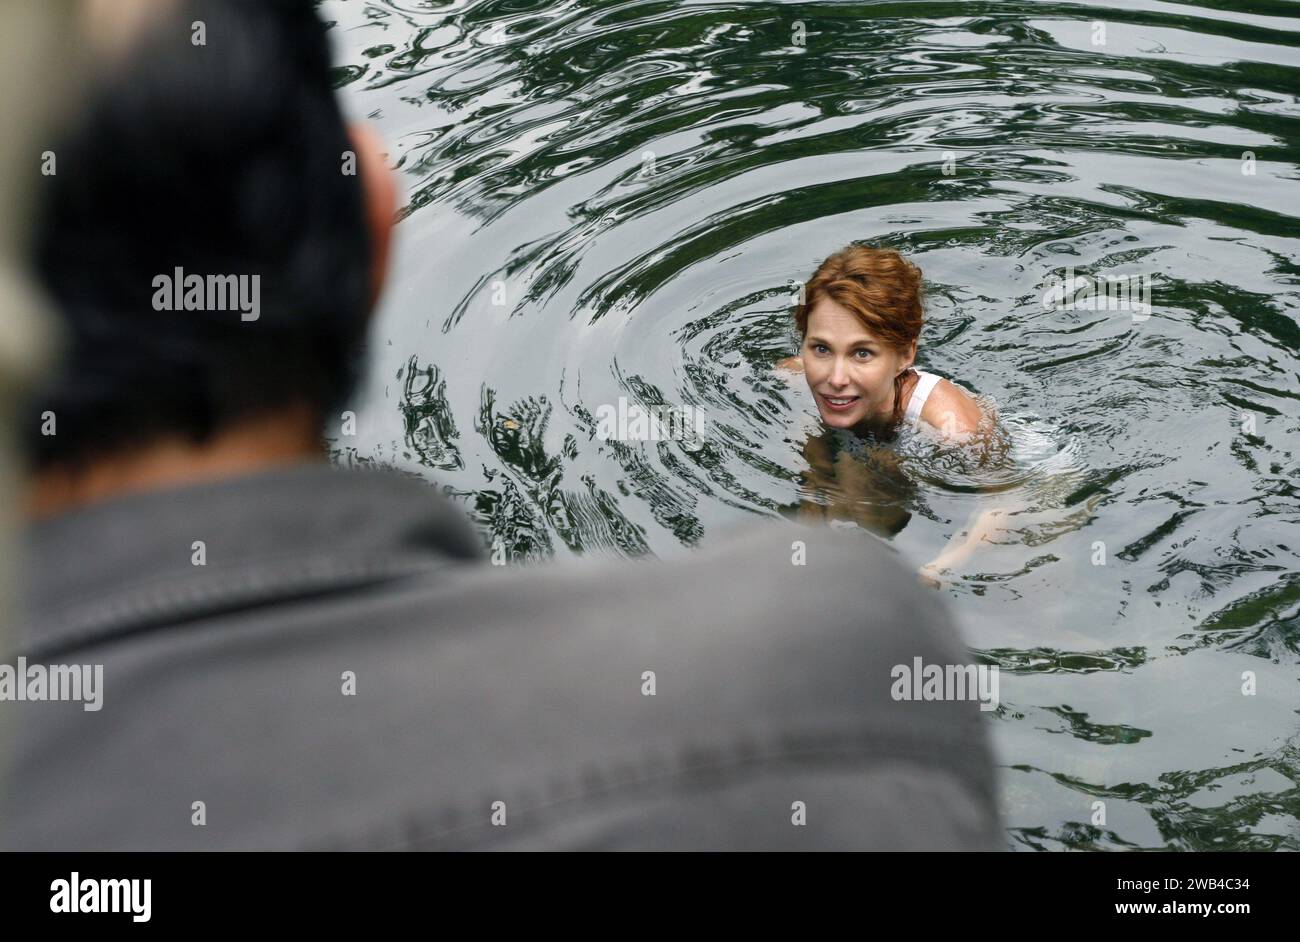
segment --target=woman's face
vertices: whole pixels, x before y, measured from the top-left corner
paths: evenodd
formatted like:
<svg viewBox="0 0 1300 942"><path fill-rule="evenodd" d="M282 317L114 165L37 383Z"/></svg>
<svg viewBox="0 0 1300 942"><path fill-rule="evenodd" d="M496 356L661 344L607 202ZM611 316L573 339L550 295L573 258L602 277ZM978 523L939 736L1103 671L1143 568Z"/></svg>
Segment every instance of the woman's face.
<svg viewBox="0 0 1300 942"><path fill-rule="evenodd" d="M829 298L822 298L811 310L801 353L805 374L823 422L834 428L850 428L868 419L876 422L889 419L893 406L893 385L895 377L910 366L915 356L915 343L906 351L897 351L879 342L851 312Z"/></svg>

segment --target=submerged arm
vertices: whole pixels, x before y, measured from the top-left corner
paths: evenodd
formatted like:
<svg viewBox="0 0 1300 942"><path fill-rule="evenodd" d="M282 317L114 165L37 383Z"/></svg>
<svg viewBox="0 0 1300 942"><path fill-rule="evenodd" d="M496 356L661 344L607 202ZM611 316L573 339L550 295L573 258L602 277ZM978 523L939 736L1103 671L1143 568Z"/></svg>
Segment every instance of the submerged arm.
<svg viewBox="0 0 1300 942"><path fill-rule="evenodd" d="M940 575L944 570L951 570L963 563L985 542L996 543L998 535L1011 532L1006 525L1007 518L1019 508L1011 506L986 510L972 514L966 528L955 535L938 555L919 570L923 582L937 586L941 584Z"/></svg>
<svg viewBox="0 0 1300 942"><path fill-rule="evenodd" d="M984 413L977 403L962 390L950 384L942 383L936 389L921 416L943 430L949 439L963 443L980 466L1005 459L1009 444L998 430L996 416ZM965 528L957 533L937 556L920 569L921 581L936 586L941 585L939 575L942 571L954 569L969 559L983 543L999 543L998 536L1012 532L1007 519L1015 513L1025 509L1023 502L1009 500L1004 506L972 512Z"/></svg>

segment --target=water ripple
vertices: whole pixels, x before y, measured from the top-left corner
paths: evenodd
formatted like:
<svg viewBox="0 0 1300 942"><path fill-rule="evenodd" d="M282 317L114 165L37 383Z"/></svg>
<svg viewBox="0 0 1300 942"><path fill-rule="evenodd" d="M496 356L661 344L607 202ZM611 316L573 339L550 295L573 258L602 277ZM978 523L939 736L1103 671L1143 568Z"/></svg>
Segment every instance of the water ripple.
<svg viewBox="0 0 1300 942"><path fill-rule="evenodd" d="M1300 667L1300 217L1300 16L1281 0L1235 3L984 0L977 3L454 0L327 0L339 87L349 113L377 123L405 188L392 282L375 326L369 383L357 400L358 435L334 442L340 461L390 464L435 480L478 522L486 543L521 561L559 554L670 555L756 517L811 516L876 533L920 564L984 509L1006 510L1006 530L949 577L946 591L978 655L1003 670L996 746L1006 766L1004 805L1012 847L1297 848L1296 682ZM840 440L823 432L805 386L772 370L792 350L791 292L827 253L853 240L890 244L924 269L928 301L920 364L967 386L999 417L996 462L913 435L887 448ZM1066 271L1151 279L1151 311L1045 307L1042 298ZM698 438L608 438L600 417L619 405L665 415L689 409L704 422ZM1243 695L1244 674L1258 676L1259 693Z"/></svg>

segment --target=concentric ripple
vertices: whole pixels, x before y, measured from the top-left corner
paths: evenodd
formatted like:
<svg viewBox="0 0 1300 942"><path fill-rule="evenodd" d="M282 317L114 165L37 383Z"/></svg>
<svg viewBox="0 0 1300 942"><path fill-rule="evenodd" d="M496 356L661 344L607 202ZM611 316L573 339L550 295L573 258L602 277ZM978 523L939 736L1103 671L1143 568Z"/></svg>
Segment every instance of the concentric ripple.
<svg viewBox="0 0 1300 942"><path fill-rule="evenodd" d="M439 2L326 0L345 107L383 132L406 192L392 280L373 332L370 382L357 398L358 434L333 441L340 460L392 464L440 483L512 560L570 554L669 555L752 519L804 513L864 527L923 564L983 510L1006 510L1006 528L942 586L975 649L1003 674L995 721L1009 845L1024 848L1300 848L1300 565L1300 7L1292 3L835 2ZM994 464L909 436L889 447L860 446L823 433L807 389L772 369L792 349L791 294L826 254L854 240L890 245L913 257L927 276L927 319L919 363L979 393L999 413L1005 454ZM1045 303L1068 274L1148 285L1151 309ZM695 417L702 432L648 440L599 434L621 399L624 411Z"/></svg>

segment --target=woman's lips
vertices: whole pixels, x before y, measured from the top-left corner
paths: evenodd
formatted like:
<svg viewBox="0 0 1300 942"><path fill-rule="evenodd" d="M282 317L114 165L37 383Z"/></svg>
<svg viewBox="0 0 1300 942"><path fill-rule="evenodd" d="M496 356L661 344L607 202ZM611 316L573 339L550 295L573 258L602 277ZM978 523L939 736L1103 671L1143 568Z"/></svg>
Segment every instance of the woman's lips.
<svg viewBox="0 0 1300 942"><path fill-rule="evenodd" d="M824 394L817 394L826 407L832 411L840 412L849 410L857 404L861 397L857 396L844 396L830 397Z"/></svg>

